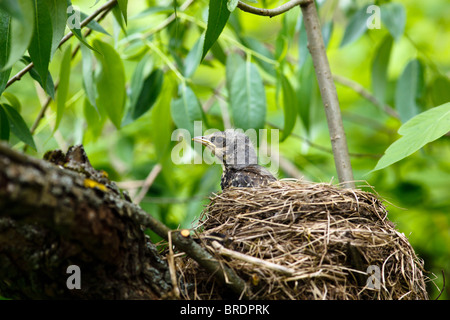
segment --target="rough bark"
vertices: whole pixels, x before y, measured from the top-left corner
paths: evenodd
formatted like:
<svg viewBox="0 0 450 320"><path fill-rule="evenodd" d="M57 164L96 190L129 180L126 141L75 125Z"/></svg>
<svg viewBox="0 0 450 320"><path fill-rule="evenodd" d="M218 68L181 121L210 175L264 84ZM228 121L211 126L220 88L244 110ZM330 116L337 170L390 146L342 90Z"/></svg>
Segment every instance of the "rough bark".
<svg viewBox="0 0 450 320"><path fill-rule="evenodd" d="M168 265L158 254L156 246L150 242L135 216L143 214L106 178L105 173L94 171L81 149L73 149L65 155L59 152L48 155L49 161L35 159L9 149L6 145L0 143L0 295L10 298L29 299L65 299L75 298L92 299L162 299L171 292L170 275ZM67 289L66 282L69 276L66 269L71 265L78 265L81 271L81 289Z"/></svg>

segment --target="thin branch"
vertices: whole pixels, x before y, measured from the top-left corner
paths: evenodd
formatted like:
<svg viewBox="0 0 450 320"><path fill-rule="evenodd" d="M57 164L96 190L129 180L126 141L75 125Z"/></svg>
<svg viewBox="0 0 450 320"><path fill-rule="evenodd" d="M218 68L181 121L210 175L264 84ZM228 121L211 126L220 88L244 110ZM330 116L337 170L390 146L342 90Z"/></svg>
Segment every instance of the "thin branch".
<svg viewBox="0 0 450 320"><path fill-rule="evenodd" d="M301 6L308 42L308 46L313 62L326 114L336 169L339 180L346 187L351 188L355 187L353 175L346 138L341 115L338 97L327 57L316 7L314 2L310 2Z"/></svg>
<svg viewBox="0 0 450 320"><path fill-rule="evenodd" d="M203 201L207 199L208 198L203 195L199 195L195 196L184 198L161 197L144 197L143 201L146 202L150 203L167 204L177 204L186 203L194 201Z"/></svg>
<svg viewBox="0 0 450 320"><path fill-rule="evenodd" d="M190 237L185 237L178 232L173 231L140 208L140 207L134 204L134 210L139 213L135 216L135 221L147 227L166 240L168 240L169 234L171 231L171 239L173 244L180 250L185 252L189 256L199 263L199 265L212 275L222 284L228 287L239 297L243 295L245 296L246 284L234 271L234 270L226 266L222 266L213 256Z"/></svg>
<svg viewBox="0 0 450 320"><path fill-rule="evenodd" d="M246 5L239 1L237 6L242 10L256 15L269 16L273 16L287 11L291 9L296 5L300 5L301 8L308 41L308 46L313 62L326 114L336 169L339 181L344 187L351 188L355 187L353 175L348 148L339 105L337 94L329 64L321 31L321 28L314 0L293 0L275 9L259 9Z"/></svg>
<svg viewBox="0 0 450 320"><path fill-rule="evenodd" d="M156 33L162 30L166 27L177 18L177 14L175 12L172 14L166 19L153 29L151 30L142 37L147 38ZM193 0L187 0L187 1L183 3L180 7L179 11L184 11L195 1Z"/></svg>
<svg viewBox="0 0 450 320"><path fill-rule="evenodd" d="M303 179L304 175L291 161L284 157L279 153L277 152L268 145L266 144L260 144L260 150L262 150L264 154L269 154L271 155L272 163L274 163L278 165L286 174L291 177L299 180Z"/></svg>
<svg viewBox="0 0 450 320"><path fill-rule="evenodd" d="M53 99L49 96L48 96L46 101L42 107L40 111L31 128L30 129L30 133L33 135L39 124L41 119L43 118L46 111L52 100ZM57 90L59 83L59 81L56 81L54 85L55 92ZM24 152L26 150L26 146L28 145L25 144L24 148Z"/></svg>
<svg viewBox="0 0 450 320"><path fill-rule="evenodd" d="M83 28L104 11L108 11L117 4L117 0L111 0L98 9L92 14L82 21L79 28ZM31 63L21 70L6 83L5 89L15 82L21 80L22 77L31 70L34 66L33 62L31 62ZM70 32L62 38L58 46L58 48L67 41L73 36L73 34L70 30Z"/></svg>
<svg viewBox="0 0 450 320"><path fill-rule="evenodd" d="M367 90L362 86L358 83L347 78L339 75L333 75L333 79L340 84L352 89L374 105L392 117L399 119L399 115L392 107L387 104L381 102Z"/></svg>
<svg viewBox="0 0 450 320"><path fill-rule="evenodd" d="M224 247L217 241L213 241L212 244L213 247L220 255L229 257L243 261L249 263L253 265L259 266L288 276L292 276L295 272L295 270L290 268L261 259L228 249Z"/></svg>
<svg viewBox="0 0 450 320"><path fill-rule="evenodd" d="M161 171L162 169L162 165L158 163L153 168L145 180L143 185L138 195L133 199L135 203L139 204L145 196L151 186Z"/></svg>
<svg viewBox="0 0 450 320"><path fill-rule="evenodd" d="M438 300L444 291L445 289L445 275L444 270L441 270L443 279L443 283L442 290L441 288L439 295L434 299L437 300Z"/></svg>
<svg viewBox="0 0 450 320"><path fill-rule="evenodd" d="M53 99L49 96L44 104L41 109L37 117L32 125L29 132L33 135L49 106L52 100ZM107 9L103 11L96 21L99 22L108 14L112 7L107 7ZM80 43L75 48L72 53L71 59L73 60L80 48ZM33 68L33 63L31 63L21 71L28 70L24 74ZM89 36L92 33L92 29L89 29L84 35L85 38ZM59 84L59 80L55 82L54 87L55 93ZM89 18L89 17L83 21L82 26L84 22L86 26L92 19L85 23ZM25 144L23 149L24 153L27 149L29 145ZM63 40L68 36L66 35L60 43L58 48L63 44ZM100 7L93 15L98 11L102 9ZM71 32L67 35L73 34ZM27 69L30 65L32 67Z"/></svg>
<svg viewBox="0 0 450 320"><path fill-rule="evenodd" d="M294 133L291 133L291 136L301 140L308 144L311 147L324 152L331 154L333 154L332 150L326 147L317 144L304 137ZM349 153L350 156L358 158L367 157L371 158L378 159L382 156L381 154L361 153ZM281 130L282 130L280 127L272 123L268 122L267 123L268 125L276 129Z"/></svg>
<svg viewBox="0 0 450 320"><path fill-rule="evenodd" d="M263 16L273 17L281 14L299 5L306 4L312 1L310 0L292 0L276 8L270 9L259 8L251 6L241 1L238 1L237 7L243 11L246 12L258 15Z"/></svg>
<svg viewBox="0 0 450 320"><path fill-rule="evenodd" d="M169 231L168 236L168 242L169 254L167 255L167 259L169 267L171 281L173 289L172 291L175 296L176 299L180 299L180 291L178 285L176 271L175 265L174 256L171 233Z"/></svg>

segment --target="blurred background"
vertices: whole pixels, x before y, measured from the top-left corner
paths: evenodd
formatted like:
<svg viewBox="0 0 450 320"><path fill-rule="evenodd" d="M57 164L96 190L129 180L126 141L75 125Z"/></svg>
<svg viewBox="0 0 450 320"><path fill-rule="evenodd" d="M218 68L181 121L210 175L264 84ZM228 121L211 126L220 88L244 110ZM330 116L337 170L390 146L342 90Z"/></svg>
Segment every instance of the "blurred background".
<svg viewBox="0 0 450 320"><path fill-rule="evenodd" d="M199 40L205 29L208 13L208 0L197 0L185 8L182 1L133 1L128 3L128 24L111 14L99 23L106 33L95 30L86 40L90 43L98 39L112 46L122 60L126 86L125 116L132 107L142 86L142 80L158 69L164 73L160 88L143 114L123 123L120 129L96 112L87 98L82 66L85 55L77 54L71 62L70 87L59 129L53 132L56 108L54 101L33 135L38 150L26 149L29 153L41 158L47 150L58 149L65 151L73 144L83 143L92 164L96 169L103 169L148 212L171 227L190 227L208 201L208 195L220 190L221 167L217 164L195 164L191 141L179 142L171 133L183 123L174 119L171 107L180 94L180 86L187 85L195 95L188 104L200 104L204 130L214 128L221 130L234 125L236 118L228 105L227 56L237 54L257 67L265 92L264 129L284 128L286 102L298 105L295 125L291 134L279 144L279 151L270 156L279 160L278 178L294 177L316 182L338 182L323 108L306 44L300 9L296 8L283 15L272 18L255 16L235 9L217 43L200 64ZM378 193L386 202L390 220L407 236L434 283L429 283L430 298L436 298L443 285L443 271L450 282L450 138L448 134L426 146L405 159L379 171L370 172L388 147L400 137L397 132L402 123L404 111L398 109L399 94L397 88L410 62L418 66L414 79L415 114L450 101L450 6L447 0L409 0L390 2L347 1L327 0L318 2L319 13L331 68L335 78L355 179L360 186L370 185L369 191ZM48 95L28 74L5 91L20 99L21 114L29 127L34 122ZM393 19L381 21L379 28L367 29L358 22L358 14L370 4L392 9ZM72 4L88 15L106 2L73 0ZM64 50L58 50L50 64L50 74L57 79ZM295 95L288 101L280 84L280 76L288 79ZM183 164L175 164L171 158L183 142L189 152L182 155ZM272 8L284 2L267 0L249 5ZM23 144L12 135L9 142L17 149L23 149ZM448 284L440 299L450 299L450 289ZM16 74L24 65L16 62L10 75ZM176 18L171 18L175 5L177 9ZM71 39L72 48L78 43L78 39Z"/></svg>

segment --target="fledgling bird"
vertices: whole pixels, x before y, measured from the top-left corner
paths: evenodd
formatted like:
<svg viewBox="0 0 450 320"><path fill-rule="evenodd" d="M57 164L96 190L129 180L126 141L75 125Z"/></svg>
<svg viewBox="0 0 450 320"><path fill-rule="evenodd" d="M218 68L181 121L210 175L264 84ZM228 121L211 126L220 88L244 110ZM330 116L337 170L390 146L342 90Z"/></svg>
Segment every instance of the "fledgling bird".
<svg viewBox="0 0 450 320"><path fill-rule="evenodd" d="M231 187L255 187L267 185L270 182L278 180L264 167L258 165L256 152L248 136L241 132L229 128L228 130L214 133L207 136L194 137L193 140L204 145L211 150L214 155L221 161L223 172L221 180L221 186L222 190Z"/></svg>

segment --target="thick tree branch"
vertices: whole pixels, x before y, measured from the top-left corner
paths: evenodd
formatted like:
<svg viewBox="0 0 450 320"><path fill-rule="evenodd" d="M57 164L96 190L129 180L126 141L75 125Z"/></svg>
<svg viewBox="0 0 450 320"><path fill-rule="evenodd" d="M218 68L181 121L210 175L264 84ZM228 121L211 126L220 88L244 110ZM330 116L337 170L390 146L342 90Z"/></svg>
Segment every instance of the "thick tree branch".
<svg viewBox="0 0 450 320"><path fill-rule="evenodd" d="M0 266L0 294L8 297L25 298L111 298L120 299L133 298L160 299L171 294L172 289L168 264L160 258L155 246L147 240L141 226L148 227L166 240L170 232L174 246L195 260L221 283L240 296L244 294L245 284L230 268L221 266L217 260L190 237L182 236L179 231L173 231L124 197L113 183L108 180L104 174L92 168L82 147L72 147L65 156L60 150L45 154L48 161L35 159L11 149L6 144L0 144ZM70 291L65 286L67 276L65 269L71 264L80 266L83 274L82 291ZM46 292L41 289L47 286L55 287L53 291ZM17 285L19 279L26 279L22 286ZM34 288L30 293L27 288Z"/></svg>
<svg viewBox="0 0 450 320"><path fill-rule="evenodd" d="M60 152L54 152L47 157L56 164L47 161L35 159L11 149L5 144L0 144L0 266L0 295L11 298L40 299L90 298L117 299L160 299L171 293L168 267L166 262L160 258L157 248L148 239L138 223L133 220L132 204L121 196L117 188L100 172L95 171L87 161L83 161L83 154L72 152L70 157ZM81 289L72 291L65 285L69 275L66 270L71 265L77 265L81 271Z"/></svg>
<svg viewBox="0 0 450 320"><path fill-rule="evenodd" d="M212 275L223 285L228 287L235 293L237 297L245 296L245 283L233 270L226 266L222 266L213 256L204 249L190 237L185 237L180 234L180 232L173 232L169 228L151 216L147 214L137 206L135 206L135 210L139 213L136 217L138 222L144 226L148 227L164 239L168 240L169 234L172 232L171 238L172 243L179 249L198 262L199 265Z"/></svg>

